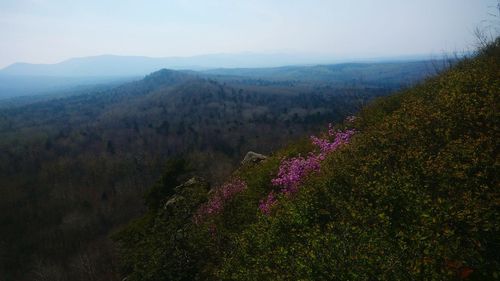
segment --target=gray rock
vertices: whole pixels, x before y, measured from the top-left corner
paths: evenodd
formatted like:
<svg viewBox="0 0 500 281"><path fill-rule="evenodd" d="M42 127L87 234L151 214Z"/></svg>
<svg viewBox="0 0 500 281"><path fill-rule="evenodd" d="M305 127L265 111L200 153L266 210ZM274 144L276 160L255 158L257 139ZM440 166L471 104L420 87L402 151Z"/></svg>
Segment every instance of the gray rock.
<svg viewBox="0 0 500 281"><path fill-rule="evenodd" d="M186 188L192 187L199 184L204 184L207 182L203 179L195 176L186 181L178 186L174 187L175 193L182 193L182 190Z"/></svg>
<svg viewBox="0 0 500 281"><path fill-rule="evenodd" d="M164 209L168 209L168 208L173 206L177 203L185 199L183 198L185 197L178 195L174 195L165 203L164 208Z"/></svg>
<svg viewBox="0 0 500 281"><path fill-rule="evenodd" d="M258 163L268 158L267 156L251 151L249 151L245 156L242 162L241 163L242 165L246 165L250 163Z"/></svg>
<svg viewBox="0 0 500 281"><path fill-rule="evenodd" d="M188 180L174 188L174 194L164 200L167 200L163 206L163 213L166 215L173 212L180 212L184 211L188 212L190 208L189 206L192 202L189 201L193 199L193 194L201 194L207 192L209 189L209 185L207 181L202 178L198 177L193 177Z"/></svg>

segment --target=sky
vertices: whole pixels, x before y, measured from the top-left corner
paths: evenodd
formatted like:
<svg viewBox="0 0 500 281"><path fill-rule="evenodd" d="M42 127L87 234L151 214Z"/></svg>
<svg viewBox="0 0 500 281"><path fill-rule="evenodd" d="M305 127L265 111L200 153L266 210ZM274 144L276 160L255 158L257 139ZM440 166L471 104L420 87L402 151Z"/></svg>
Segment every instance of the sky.
<svg viewBox="0 0 500 281"><path fill-rule="evenodd" d="M45 63L55 63L71 58L106 54L147 56L154 57L189 56L204 54L249 52L258 53L293 53L331 55L340 59L347 57L381 57L424 54L439 54L470 49L474 43L474 30L498 19L488 13L498 15L498 0L156 0L0 0L0 68L16 62Z"/></svg>

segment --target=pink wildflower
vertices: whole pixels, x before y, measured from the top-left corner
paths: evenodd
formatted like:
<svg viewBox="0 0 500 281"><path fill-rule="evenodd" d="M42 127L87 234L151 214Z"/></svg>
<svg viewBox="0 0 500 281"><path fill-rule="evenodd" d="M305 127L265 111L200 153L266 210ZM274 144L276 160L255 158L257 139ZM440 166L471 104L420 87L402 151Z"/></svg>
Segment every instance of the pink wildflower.
<svg viewBox="0 0 500 281"><path fill-rule="evenodd" d="M225 203L231 200L235 196L247 188L246 183L240 179L234 179L234 180L219 187L215 191L206 203L202 204L194 215L194 219L195 223L199 224L207 217L221 213L223 210Z"/></svg>
<svg viewBox="0 0 500 281"><path fill-rule="evenodd" d="M272 207L276 202L277 201L276 198L275 194L272 190L265 199L260 200L259 205L259 207L260 211L264 214L269 215Z"/></svg>
<svg viewBox="0 0 500 281"><path fill-rule="evenodd" d="M289 195L296 192L299 184L303 178L312 172L319 171L321 158L314 154L310 154L305 158L300 156L289 159L285 159L282 161L276 178L272 179L272 184L276 186L280 186L282 187L281 191L285 194Z"/></svg>
<svg viewBox="0 0 500 281"><path fill-rule="evenodd" d="M348 129L344 131L339 131L335 130L332 124L329 124L328 136L334 139L332 140L320 138L311 135L311 142L319 148L319 152L315 153L311 153L306 157L300 156L288 159L283 159L280 165L277 176L271 180L271 183L276 186L281 186L280 192L286 195L291 195L297 192L300 184L307 175L319 171L321 167L321 162L325 159L327 155L331 153L343 145L349 143L350 139L355 133L355 129ZM271 206L275 204L276 200L274 193L270 193L267 199L260 202L259 209L265 214L269 214Z"/></svg>

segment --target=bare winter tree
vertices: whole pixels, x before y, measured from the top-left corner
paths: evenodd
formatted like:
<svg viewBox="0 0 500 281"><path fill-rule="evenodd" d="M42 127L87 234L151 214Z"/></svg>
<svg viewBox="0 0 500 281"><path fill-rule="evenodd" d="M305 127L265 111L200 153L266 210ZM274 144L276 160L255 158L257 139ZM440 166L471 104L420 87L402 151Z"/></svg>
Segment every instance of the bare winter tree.
<svg viewBox="0 0 500 281"><path fill-rule="evenodd" d="M484 20L481 25L475 28L474 33L477 41L476 45L479 45L475 47L483 48L500 36L500 0L497 0L497 5L491 7L492 12L487 13L489 15L488 19Z"/></svg>

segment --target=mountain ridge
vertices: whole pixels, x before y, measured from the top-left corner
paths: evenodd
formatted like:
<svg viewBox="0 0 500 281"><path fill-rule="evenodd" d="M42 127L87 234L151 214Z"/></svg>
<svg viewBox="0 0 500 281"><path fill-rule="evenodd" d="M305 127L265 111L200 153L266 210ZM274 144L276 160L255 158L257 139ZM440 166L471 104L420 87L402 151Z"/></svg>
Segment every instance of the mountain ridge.
<svg viewBox="0 0 500 281"><path fill-rule="evenodd" d="M303 54L243 53L231 54L223 53L219 54L211 54L183 57L158 57L110 55L102 55L72 58L56 63L39 64L22 62L17 62L0 69L0 75L21 75L44 76L122 76L145 75L158 69L164 68L201 70L205 69L222 68L260 68L301 65L332 64L361 61L373 62L392 61L409 61L427 59L432 57L428 55L415 55L372 58L340 58L329 55L313 55Z"/></svg>
<svg viewBox="0 0 500 281"><path fill-rule="evenodd" d="M136 81L160 69L170 69L211 79L236 80L263 80L275 83L299 81L329 84L342 87L356 83L370 81L371 84L378 84L382 82L388 84L399 84L403 81L412 83L435 73L448 66L446 61L395 61L393 62L364 62L316 65L290 66L259 68L220 68L205 70L194 70L174 69L155 64L140 72L145 74L136 75L122 76L118 74L124 74L121 69L128 71L133 68L132 64L123 66L118 64L111 69L104 70L100 74L106 74L106 76L81 76L82 74L95 75L99 73L84 72L73 67L73 73L79 73L80 76L68 76L69 70L62 71L65 76L50 76L50 71L41 70L43 76L19 75L0 73L0 99L14 97L45 94L54 91L70 91L74 87L96 84L114 84L121 81L123 82ZM92 62L86 66L91 72L96 68ZM116 59L112 56L111 60Z"/></svg>

